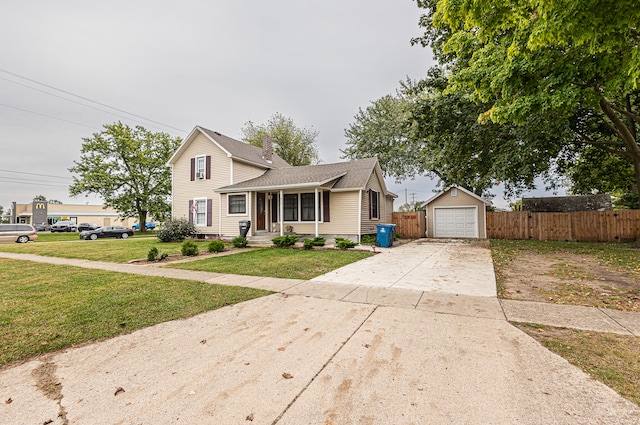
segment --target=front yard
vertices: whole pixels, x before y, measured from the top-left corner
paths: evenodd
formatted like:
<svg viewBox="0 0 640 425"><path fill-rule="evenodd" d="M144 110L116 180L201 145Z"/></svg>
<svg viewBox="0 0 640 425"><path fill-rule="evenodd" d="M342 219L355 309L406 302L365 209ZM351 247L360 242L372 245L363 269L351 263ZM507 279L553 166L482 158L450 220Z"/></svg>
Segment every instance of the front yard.
<svg viewBox="0 0 640 425"><path fill-rule="evenodd" d="M576 305L640 312L640 250L631 244L582 243L516 240L491 240L491 246L499 297L509 299ZM608 385L630 400L640 405L640 337L591 332L530 324L515 324L521 329L550 350L563 357L590 375Z"/></svg>

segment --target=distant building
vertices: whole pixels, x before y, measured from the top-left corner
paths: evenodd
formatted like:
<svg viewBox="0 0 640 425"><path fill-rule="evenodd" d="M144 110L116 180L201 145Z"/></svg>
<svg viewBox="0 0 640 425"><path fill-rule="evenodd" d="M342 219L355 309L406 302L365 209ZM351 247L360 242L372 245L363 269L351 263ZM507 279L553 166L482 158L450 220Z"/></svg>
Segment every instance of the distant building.
<svg viewBox="0 0 640 425"><path fill-rule="evenodd" d="M550 197L522 198L522 210L533 212L565 212L588 211L604 211L613 209L611 198L609 194L598 194L596 195L586 195L566 196Z"/></svg>
<svg viewBox="0 0 640 425"><path fill-rule="evenodd" d="M10 212L11 222L15 223L36 224L45 223L49 225L61 220L67 220L77 224L82 223L94 223L102 226L117 225L129 227L137 221L136 218L121 218L116 210L110 207L104 207L100 205L50 204L46 202L39 201L25 204L12 203Z"/></svg>

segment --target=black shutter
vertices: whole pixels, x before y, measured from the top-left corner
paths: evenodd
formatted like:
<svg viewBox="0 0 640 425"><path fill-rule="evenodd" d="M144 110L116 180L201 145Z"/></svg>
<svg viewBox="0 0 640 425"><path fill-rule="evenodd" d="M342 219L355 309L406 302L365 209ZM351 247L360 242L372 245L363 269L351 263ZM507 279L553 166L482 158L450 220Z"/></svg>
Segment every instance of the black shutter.
<svg viewBox="0 0 640 425"><path fill-rule="evenodd" d="M195 158L191 158L190 163L191 164L190 171L190 180L193 181L195 180Z"/></svg>
<svg viewBox="0 0 640 425"><path fill-rule="evenodd" d="M372 189L368 190L369 198L369 219L371 220L373 216L372 211Z"/></svg>
<svg viewBox="0 0 640 425"><path fill-rule="evenodd" d="M212 225L212 199L207 199L207 226L211 227Z"/></svg>
<svg viewBox="0 0 640 425"><path fill-rule="evenodd" d="M326 222L330 222L330 192L328 191L323 191L323 221Z"/></svg>
<svg viewBox="0 0 640 425"><path fill-rule="evenodd" d="M189 200L189 206L188 213L189 223L192 224L193 224L193 215L192 210L193 204L193 200Z"/></svg>
<svg viewBox="0 0 640 425"><path fill-rule="evenodd" d="M206 157L206 178L207 180L211 178L211 157L212 156L208 155Z"/></svg>
<svg viewBox="0 0 640 425"><path fill-rule="evenodd" d="M278 196L277 194L272 196L271 205L271 219L272 223L274 223L278 222Z"/></svg>

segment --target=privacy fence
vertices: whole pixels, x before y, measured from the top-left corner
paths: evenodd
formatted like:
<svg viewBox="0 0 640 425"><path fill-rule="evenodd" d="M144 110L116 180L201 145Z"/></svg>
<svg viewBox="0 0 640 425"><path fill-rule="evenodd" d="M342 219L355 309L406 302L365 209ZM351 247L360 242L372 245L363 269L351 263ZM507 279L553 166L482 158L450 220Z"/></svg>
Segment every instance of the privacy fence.
<svg viewBox="0 0 640 425"><path fill-rule="evenodd" d="M497 239L524 239L547 240L560 240L590 242L629 242L640 238L640 210L615 210L609 211L573 212L560 213L538 212L487 212L487 237Z"/></svg>
<svg viewBox="0 0 640 425"><path fill-rule="evenodd" d="M393 212L392 219L392 223L397 225L395 230L396 234L404 238L408 238L412 239L425 237L426 231L426 223L425 212Z"/></svg>

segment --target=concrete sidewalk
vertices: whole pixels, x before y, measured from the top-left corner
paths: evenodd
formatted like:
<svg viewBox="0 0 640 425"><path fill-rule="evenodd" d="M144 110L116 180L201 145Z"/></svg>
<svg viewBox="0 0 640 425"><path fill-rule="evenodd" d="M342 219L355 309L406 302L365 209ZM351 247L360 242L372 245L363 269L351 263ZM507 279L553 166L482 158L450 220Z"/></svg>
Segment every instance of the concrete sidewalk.
<svg viewBox="0 0 640 425"><path fill-rule="evenodd" d="M189 319L168 322L108 340L51 354L0 372L0 424L132 424L136 423L313 424L512 424L640 424L640 408L554 354L506 321L510 316L518 321L537 321L534 312L545 312L542 306L483 297L413 289L227 275L135 265L105 263L0 253L0 257L105 269L113 271L271 289L281 293L208 312ZM584 315L592 314L600 330L604 314L630 333L636 324L634 315L623 315L624 321L598 309L578 310ZM559 308L555 320L578 324L576 310Z"/></svg>

